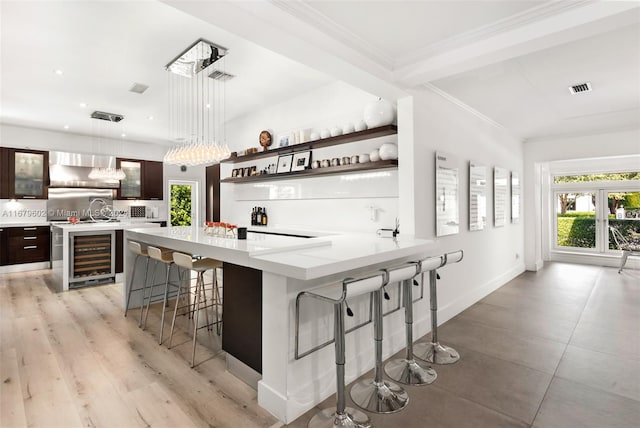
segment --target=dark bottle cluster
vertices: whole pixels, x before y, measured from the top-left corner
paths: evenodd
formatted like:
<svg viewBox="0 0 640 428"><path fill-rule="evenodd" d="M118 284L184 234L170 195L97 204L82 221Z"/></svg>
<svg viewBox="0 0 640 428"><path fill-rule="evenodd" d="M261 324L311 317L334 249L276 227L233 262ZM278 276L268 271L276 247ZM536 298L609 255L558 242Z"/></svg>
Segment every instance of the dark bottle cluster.
<svg viewBox="0 0 640 428"><path fill-rule="evenodd" d="M264 207L255 207L252 209L251 218L251 225L261 225L266 226L268 223L268 216L266 212L266 208Z"/></svg>

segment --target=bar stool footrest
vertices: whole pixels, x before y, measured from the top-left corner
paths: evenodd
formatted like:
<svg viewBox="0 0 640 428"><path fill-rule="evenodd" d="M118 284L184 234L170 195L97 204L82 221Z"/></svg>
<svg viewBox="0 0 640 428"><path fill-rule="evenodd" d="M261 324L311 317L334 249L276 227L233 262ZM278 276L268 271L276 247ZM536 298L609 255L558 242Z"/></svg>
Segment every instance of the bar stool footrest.
<svg viewBox="0 0 640 428"><path fill-rule="evenodd" d="M383 414L394 413L402 410L407 406L409 398L407 393L401 386L389 381L384 381L377 383L372 379L365 379L354 384L351 389L350 394L353 401L356 405L365 410L374 413Z"/></svg>
<svg viewBox="0 0 640 428"><path fill-rule="evenodd" d="M444 365L447 364L452 364L456 362L460 359L460 355L455 349L442 345L439 343L433 343L421 342L414 345L414 356L422 360L436 364Z"/></svg>
<svg viewBox="0 0 640 428"><path fill-rule="evenodd" d="M371 428L372 426L367 415L360 411L353 408L347 407L344 414L340 415L336 414L336 410L333 408L326 409L316 414L310 421L308 425L309 428Z"/></svg>

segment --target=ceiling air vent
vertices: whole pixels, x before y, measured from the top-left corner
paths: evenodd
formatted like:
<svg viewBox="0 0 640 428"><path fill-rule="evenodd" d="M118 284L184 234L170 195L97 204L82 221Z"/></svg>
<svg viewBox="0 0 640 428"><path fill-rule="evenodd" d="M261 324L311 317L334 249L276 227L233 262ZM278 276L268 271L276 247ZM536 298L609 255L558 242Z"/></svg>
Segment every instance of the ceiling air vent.
<svg viewBox="0 0 640 428"><path fill-rule="evenodd" d="M209 75L208 77L213 79L214 80L225 81L230 80L236 76L224 72L219 70L213 70Z"/></svg>
<svg viewBox="0 0 640 428"><path fill-rule="evenodd" d="M91 114L91 118L109 121L112 122L119 122L124 119L124 116L118 114L108 113L99 111L95 111Z"/></svg>
<svg viewBox="0 0 640 428"><path fill-rule="evenodd" d="M149 87L150 86L138 83L134 83L130 89L128 90L131 92L137 93L139 94L143 94Z"/></svg>
<svg viewBox="0 0 640 428"><path fill-rule="evenodd" d="M569 87L569 90L571 94L575 94L587 92L591 92L592 90L591 83L589 82L583 82L585 83L580 83Z"/></svg>

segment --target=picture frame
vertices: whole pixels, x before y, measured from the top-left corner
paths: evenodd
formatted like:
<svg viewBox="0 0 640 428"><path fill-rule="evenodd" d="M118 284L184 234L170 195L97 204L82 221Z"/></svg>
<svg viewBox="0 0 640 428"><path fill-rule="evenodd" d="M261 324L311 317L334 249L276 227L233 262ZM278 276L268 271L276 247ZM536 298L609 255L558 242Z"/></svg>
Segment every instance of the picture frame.
<svg viewBox="0 0 640 428"><path fill-rule="evenodd" d="M296 171L300 171L309 168L311 159L311 151L305 151L301 152L294 153L291 165L291 172Z"/></svg>
<svg viewBox="0 0 640 428"><path fill-rule="evenodd" d="M278 137L278 147L285 147L289 146L290 142L289 139L289 135L282 135Z"/></svg>
<svg viewBox="0 0 640 428"><path fill-rule="evenodd" d="M287 173L291 171L292 160L293 158L293 154L286 154L288 155L283 155L279 156L278 161L276 173Z"/></svg>

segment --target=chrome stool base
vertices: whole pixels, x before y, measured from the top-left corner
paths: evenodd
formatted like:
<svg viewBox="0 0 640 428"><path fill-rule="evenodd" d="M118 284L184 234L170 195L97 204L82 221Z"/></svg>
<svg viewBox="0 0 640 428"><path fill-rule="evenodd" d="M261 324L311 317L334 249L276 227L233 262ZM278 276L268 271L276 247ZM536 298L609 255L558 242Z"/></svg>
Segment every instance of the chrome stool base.
<svg viewBox="0 0 640 428"><path fill-rule="evenodd" d="M414 345L415 356L420 359L429 362L442 365L456 363L460 358L459 353L453 348L442 345L439 343L432 343L421 342Z"/></svg>
<svg viewBox="0 0 640 428"><path fill-rule="evenodd" d="M436 372L432 368L423 366L414 360L400 359L396 359L388 362L385 366L385 371L388 377L400 383L407 385L427 385L432 383L436 380L437 376Z"/></svg>
<svg viewBox="0 0 640 428"><path fill-rule="evenodd" d="M398 385L392 382L384 381L377 383L372 379L365 379L353 385L350 394L353 401L356 405L365 410L375 413L381 413L385 414L398 412L406 407L409 399L408 395L404 389Z"/></svg>
<svg viewBox="0 0 640 428"><path fill-rule="evenodd" d="M337 414L335 409L331 408L326 409L316 414L310 421L308 425L309 428L371 428L372 426L367 415L360 411L353 408L347 407L344 413L339 415Z"/></svg>

